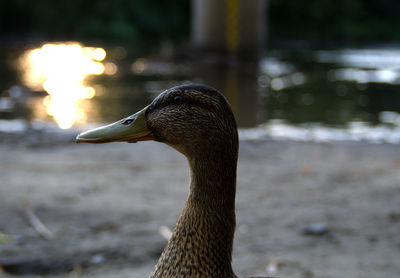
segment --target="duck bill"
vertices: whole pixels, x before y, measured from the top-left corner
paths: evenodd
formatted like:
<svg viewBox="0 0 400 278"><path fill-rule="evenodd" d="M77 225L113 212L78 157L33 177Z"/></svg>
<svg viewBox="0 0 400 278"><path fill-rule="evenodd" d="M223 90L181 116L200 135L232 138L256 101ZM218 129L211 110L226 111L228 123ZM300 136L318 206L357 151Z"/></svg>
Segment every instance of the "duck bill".
<svg viewBox="0 0 400 278"><path fill-rule="evenodd" d="M154 140L154 135L153 137L151 130L147 126L145 118L145 112L147 108L146 106L145 108L135 114L114 123L87 131L80 134L76 138L76 143L97 143L120 142L126 142L133 143L139 141Z"/></svg>

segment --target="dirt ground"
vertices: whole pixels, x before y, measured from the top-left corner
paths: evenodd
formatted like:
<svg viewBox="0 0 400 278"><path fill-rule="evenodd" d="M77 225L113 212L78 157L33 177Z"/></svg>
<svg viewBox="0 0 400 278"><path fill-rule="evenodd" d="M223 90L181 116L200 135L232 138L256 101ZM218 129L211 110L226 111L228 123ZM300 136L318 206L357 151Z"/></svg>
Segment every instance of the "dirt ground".
<svg viewBox="0 0 400 278"><path fill-rule="evenodd" d="M160 226L173 227L188 193L189 172L184 157L167 146L152 141L135 144L117 143L101 145L62 143L50 146L44 142L42 144L4 143L0 145L0 261L2 277L43 277L122 277L137 278L147 277L167 241L159 233ZM370 277L391 278L400 276L400 149L399 145L356 143L305 143L267 140L247 141L241 140L238 169L237 220L233 265L239 277L245 276L310 277ZM51 232L52 238L44 239L27 219L28 212L33 212Z"/></svg>

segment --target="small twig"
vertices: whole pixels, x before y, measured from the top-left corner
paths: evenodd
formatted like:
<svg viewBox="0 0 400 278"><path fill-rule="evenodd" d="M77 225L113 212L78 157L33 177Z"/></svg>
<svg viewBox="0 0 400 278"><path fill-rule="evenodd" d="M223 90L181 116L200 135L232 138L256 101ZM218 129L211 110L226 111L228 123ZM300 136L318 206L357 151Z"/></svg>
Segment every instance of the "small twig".
<svg viewBox="0 0 400 278"><path fill-rule="evenodd" d="M35 230L40 236L47 240L52 240L54 237L54 233L47 228L34 212L31 205L28 200L22 198L21 202L24 210L24 213L29 223Z"/></svg>

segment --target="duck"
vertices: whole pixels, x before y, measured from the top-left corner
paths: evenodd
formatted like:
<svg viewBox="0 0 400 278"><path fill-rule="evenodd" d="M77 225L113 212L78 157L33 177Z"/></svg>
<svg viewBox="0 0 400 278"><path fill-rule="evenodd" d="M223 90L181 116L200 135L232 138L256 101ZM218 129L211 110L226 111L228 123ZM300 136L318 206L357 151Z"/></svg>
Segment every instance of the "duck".
<svg viewBox="0 0 400 278"><path fill-rule="evenodd" d="M237 277L232 268L232 251L236 221L235 211L236 180L239 143L236 120L229 104L225 97L214 88L199 84L184 84L166 90L159 94L150 104L138 112L114 123L87 131L79 134L76 138L76 143L95 143L122 142L135 143L141 141L153 140L167 144L182 154L187 158L190 170L190 181L188 197L170 238L158 261L149 277L154 278L175 277L179 278L198 277L230 278Z"/></svg>

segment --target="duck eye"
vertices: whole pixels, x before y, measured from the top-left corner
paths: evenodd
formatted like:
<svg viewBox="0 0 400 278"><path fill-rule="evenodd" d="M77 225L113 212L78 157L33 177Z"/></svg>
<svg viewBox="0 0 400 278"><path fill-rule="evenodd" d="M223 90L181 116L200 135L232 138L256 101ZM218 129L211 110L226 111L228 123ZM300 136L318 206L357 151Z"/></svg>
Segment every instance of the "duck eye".
<svg viewBox="0 0 400 278"><path fill-rule="evenodd" d="M175 96L174 96L173 100L178 103L181 102L182 102L183 98L181 97L183 96L177 95Z"/></svg>
<svg viewBox="0 0 400 278"><path fill-rule="evenodd" d="M124 121L120 124L127 125L128 125L132 123L133 121L133 119L128 119Z"/></svg>

